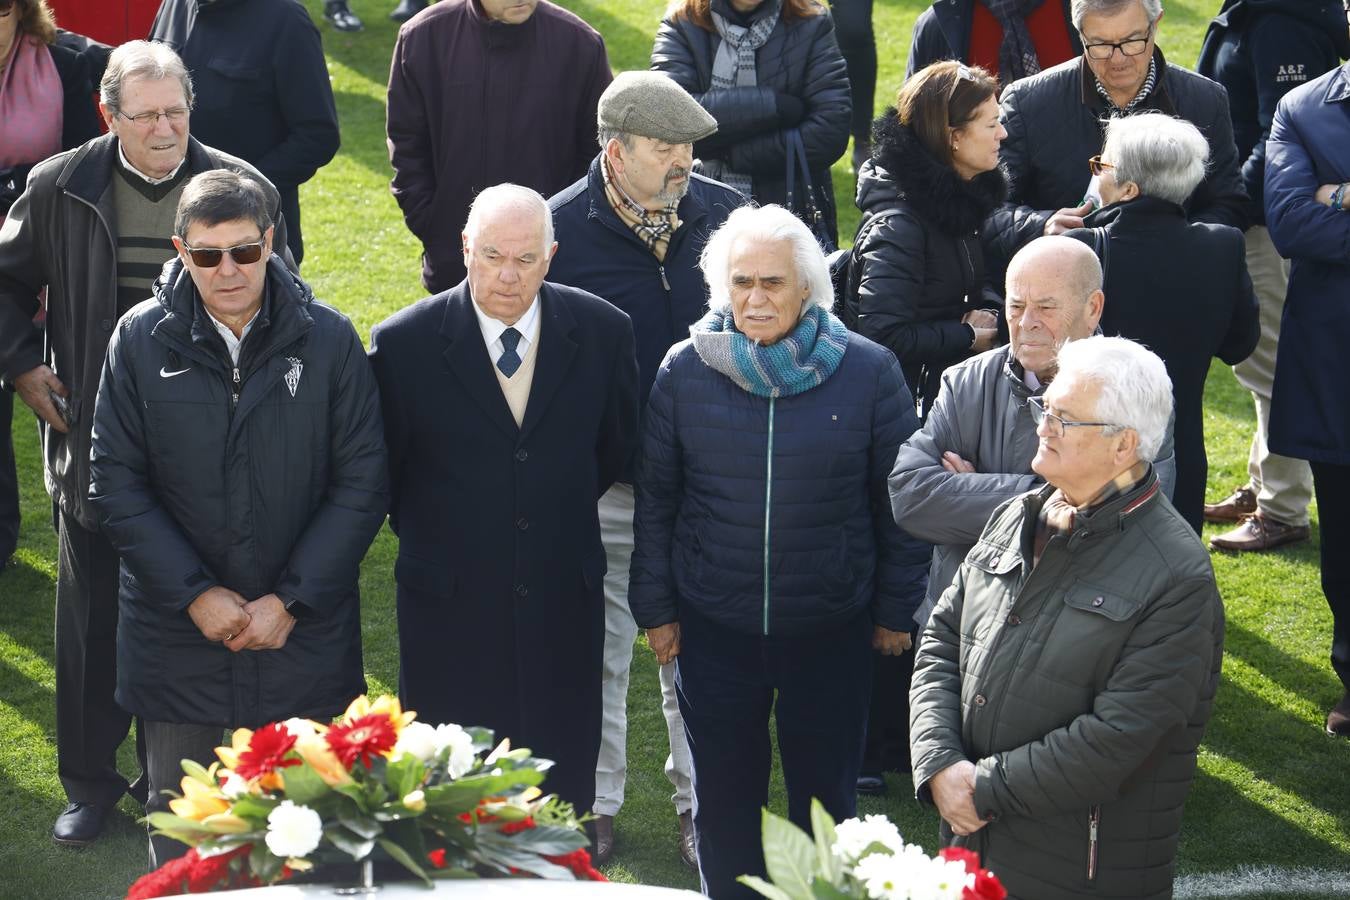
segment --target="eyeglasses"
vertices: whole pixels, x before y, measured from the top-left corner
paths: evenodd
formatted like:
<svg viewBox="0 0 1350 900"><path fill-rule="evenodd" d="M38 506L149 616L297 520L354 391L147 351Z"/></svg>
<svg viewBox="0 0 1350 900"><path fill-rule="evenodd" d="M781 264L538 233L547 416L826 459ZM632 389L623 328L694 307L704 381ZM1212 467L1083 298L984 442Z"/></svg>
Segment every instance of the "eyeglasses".
<svg viewBox="0 0 1350 900"><path fill-rule="evenodd" d="M1091 44L1084 42L1083 46L1088 57L1095 60L1109 60L1117 49L1124 57L1133 57L1144 53L1152 34L1153 27L1149 26L1147 37L1126 40L1121 42L1106 42Z"/></svg>
<svg viewBox="0 0 1350 900"><path fill-rule="evenodd" d="M127 115L119 110L117 114L130 121L139 127L148 129L155 127L161 117L165 118L173 125L179 125L187 120L190 110L184 106L161 111L148 111L132 115Z"/></svg>
<svg viewBox="0 0 1350 900"><path fill-rule="evenodd" d="M1064 438L1067 428L1076 427L1092 427L1115 428L1120 427L1111 423L1078 421L1066 420L1059 416L1046 410L1043 398L1039 397L1029 397L1028 404L1032 418L1038 429L1044 423L1048 423L1049 437Z"/></svg>
<svg viewBox="0 0 1350 900"><path fill-rule="evenodd" d="M246 265L258 262L262 255L264 242L261 238L259 241L227 248L193 248L183 243L182 248L189 256L195 265L202 268L215 268L220 264L225 253L229 253L234 262L239 265Z"/></svg>
<svg viewBox="0 0 1350 900"><path fill-rule="evenodd" d="M1101 155L1095 155L1088 160L1088 164L1090 172L1093 176L1101 176L1105 170L1113 170L1117 167L1113 164L1102 161Z"/></svg>

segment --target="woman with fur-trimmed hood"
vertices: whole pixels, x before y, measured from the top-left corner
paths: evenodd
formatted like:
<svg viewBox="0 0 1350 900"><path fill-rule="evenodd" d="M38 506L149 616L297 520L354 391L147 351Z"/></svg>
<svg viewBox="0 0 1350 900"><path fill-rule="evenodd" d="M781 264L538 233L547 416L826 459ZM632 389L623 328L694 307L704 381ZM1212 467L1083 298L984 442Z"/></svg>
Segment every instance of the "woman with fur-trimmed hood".
<svg viewBox="0 0 1350 900"><path fill-rule="evenodd" d="M859 268L857 293L849 297L859 332L893 351L925 416L935 399L943 369L1000 342L999 295L985 285L980 229L985 218L1006 197L1006 179L999 167L999 145L1007 133L1000 122L996 80L982 69L947 60L926 67L907 80L898 93L896 106L875 122L873 157L860 169L856 202L864 215L855 241L854 262Z"/></svg>

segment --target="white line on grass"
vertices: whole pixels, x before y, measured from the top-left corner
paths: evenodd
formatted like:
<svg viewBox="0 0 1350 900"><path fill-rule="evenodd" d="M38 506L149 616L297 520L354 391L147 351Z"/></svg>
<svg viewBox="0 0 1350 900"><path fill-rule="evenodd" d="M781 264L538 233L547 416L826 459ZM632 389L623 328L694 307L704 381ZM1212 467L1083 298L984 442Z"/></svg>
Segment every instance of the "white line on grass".
<svg viewBox="0 0 1350 900"><path fill-rule="evenodd" d="M1350 896L1350 872L1307 868L1243 867L1232 871L1181 876L1175 880L1174 897L1178 900L1226 900L1237 897L1250 897L1274 894L1298 895L1314 898L1340 896Z"/></svg>

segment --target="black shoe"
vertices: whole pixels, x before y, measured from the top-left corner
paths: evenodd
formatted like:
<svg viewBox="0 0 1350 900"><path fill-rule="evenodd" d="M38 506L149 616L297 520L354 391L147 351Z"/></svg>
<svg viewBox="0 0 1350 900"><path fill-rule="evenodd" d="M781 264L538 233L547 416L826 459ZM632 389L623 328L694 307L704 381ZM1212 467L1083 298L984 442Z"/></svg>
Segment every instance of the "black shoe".
<svg viewBox="0 0 1350 900"><path fill-rule="evenodd" d="M859 775L856 782L856 792L861 795L876 796L886 795L887 789L883 776L878 774L865 773Z"/></svg>
<svg viewBox="0 0 1350 900"><path fill-rule="evenodd" d="M402 23L407 21L419 12L427 7L427 0L400 0L398 6L389 14L389 18L395 22Z"/></svg>
<svg viewBox="0 0 1350 900"><path fill-rule="evenodd" d="M51 834L56 843L68 846L85 846L95 841L102 831L109 807L89 803L71 802L56 821Z"/></svg>
<svg viewBox="0 0 1350 900"><path fill-rule="evenodd" d="M329 0L325 3L324 12L324 18L337 30L347 32L358 32L364 29L363 23L350 9L346 0Z"/></svg>

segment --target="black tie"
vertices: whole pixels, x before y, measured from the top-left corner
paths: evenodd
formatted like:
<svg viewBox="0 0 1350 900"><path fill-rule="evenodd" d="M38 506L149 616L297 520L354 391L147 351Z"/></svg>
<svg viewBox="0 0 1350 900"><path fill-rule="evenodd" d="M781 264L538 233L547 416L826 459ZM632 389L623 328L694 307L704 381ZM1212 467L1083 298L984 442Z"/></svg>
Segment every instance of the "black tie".
<svg viewBox="0 0 1350 900"><path fill-rule="evenodd" d="M522 336L514 327L507 327L500 336L500 340L503 346L504 350L497 362L497 366L506 377L510 378L518 369L522 361L516 349Z"/></svg>

